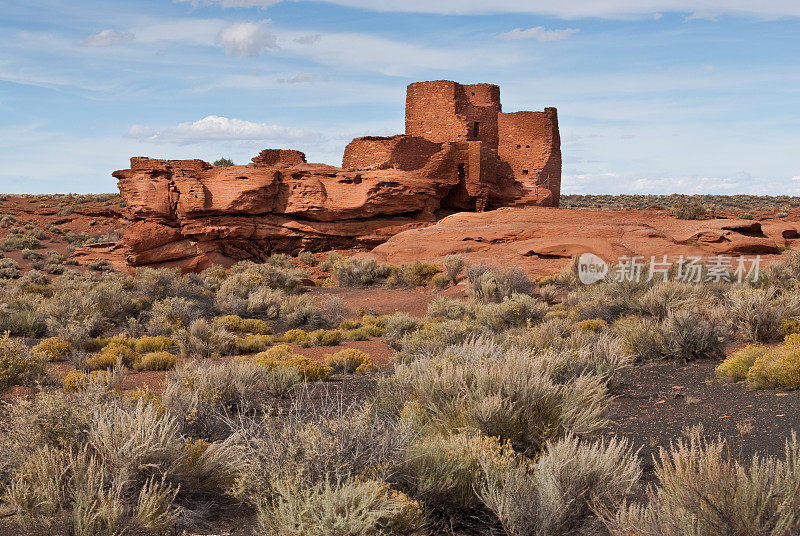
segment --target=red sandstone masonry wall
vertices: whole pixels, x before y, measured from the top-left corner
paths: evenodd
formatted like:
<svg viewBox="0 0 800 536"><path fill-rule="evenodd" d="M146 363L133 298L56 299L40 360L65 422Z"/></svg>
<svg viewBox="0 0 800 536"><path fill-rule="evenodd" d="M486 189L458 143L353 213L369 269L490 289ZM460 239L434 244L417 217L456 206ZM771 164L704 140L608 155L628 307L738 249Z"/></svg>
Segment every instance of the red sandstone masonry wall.
<svg viewBox="0 0 800 536"><path fill-rule="evenodd" d="M498 115L501 111L500 92L499 86L492 84L483 83L470 85L457 85L457 112L465 117L467 121L467 141L484 141L492 148L497 148L499 139L498 130ZM478 123L478 131L476 136L474 123Z"/></svg>
<svg viewBox="0 0 800 536"><path fill-rule="evenodd" d="M456 83L451 81L430 81L410 84L407 88L406 109L406 135L422 137L435 142L465 141L467 134L467 121L465 117L459 117L456 102Z"/></svg>
<svg viewBox="0 0 800 536"><path fill-rule="evenodd" d="M498 117L498 127L500 142L498 148L498 157L510 165L514 178L526 188L533 188L539 185L550 189L557 204L560 191L561 161L560 140L557 123L557 113L555 108L545 108L545 112L534 112L526 111L511 113L501 113Z"/></svg>
<svg viewBox="0 0 800 536"><path fill-rule="evenodd" d="M407 171L415 170L424 167L433 155L442 149L442 145L422 138L402 135L388 137L364 137L354 139L345 149L343 160L343 168L351 170L397 169Z"/></svg>

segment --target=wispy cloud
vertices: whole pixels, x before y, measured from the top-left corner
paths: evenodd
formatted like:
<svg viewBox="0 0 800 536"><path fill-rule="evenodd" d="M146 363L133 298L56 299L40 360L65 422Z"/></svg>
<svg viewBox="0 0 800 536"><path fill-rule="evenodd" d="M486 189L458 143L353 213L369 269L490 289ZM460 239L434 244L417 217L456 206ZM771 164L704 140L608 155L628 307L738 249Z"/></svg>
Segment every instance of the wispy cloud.
<svg viewBox="0 0 800 536"><path fill-rule="evenodd" d="M217 43L225 50L226 54L241 57L253 57L257 56L265 49L273 49L278 47L276 37L263 27L263 23L249 22L243 23L235 23L227 26L221 29L217 36Z"/></svg>
<svg viewBox="0 0 800 536"><path fill-rule="evenodd" d="M715 22L719 19L719 13L707 11L695 11L689 15L684 18L685 22L696 20L707 20Z"/></svg>
<svg viewBox="0 0 800 536"><path fill-rule="evenodd" d="M571 28L565 29L559 29L549 30L542 26L537 26L526 29L522 29L518 28L498 35L498 38L504 40L519 40L534 39L541 42L557 41L565 39L581 30Z"/></svg>
<svg viewBox="0 0 800 536"><path fill-rule="evenodd" d="M302 72L291 76L285 77L277 77L276 82L280 84L304 84L328 81L328 77L323 77L313 73Z"/></svg>
<svg viewBox="0 0 800 536"><path fill-rule="evenodd" d="M383 12L409 12L447 14L471 14L522 13L570 18L586 17L609 18L649 17L654 12L692 13L700 10L728 14L764 17L800 16L800 4L795 0L684 0L616 0L612 2L600 2L596 0L573 0L558 2L547 0L494 0L490 2L483 0L406 0L399 2L368 0L326 0L331 4ZM194 3L213 3L226 7L258 7L265 8L281 2L278 0L180 0Z"/></svg>
<svg viewBox="0 0 800 536"><path fill-rule="evenodd" d="M246 140L261 141L268 143L290 143L294 142L313 143L321 141L324 137L321 133L264 123L258 123L232 118L210 115L202 119L194 122L184 122L174 126L161 128L144 125L132 125L126 136L144 141L160 143L191 144L213 141L242 141Z"/></svg>
<svg viewBox="0 0 800 536"><path fill-rule="evenodd" d="M81 46L98 47L106 47L118 44L132 41L134 38L134 33L127 31L122 31L107 29L86 37L81 42Z"/></svg>

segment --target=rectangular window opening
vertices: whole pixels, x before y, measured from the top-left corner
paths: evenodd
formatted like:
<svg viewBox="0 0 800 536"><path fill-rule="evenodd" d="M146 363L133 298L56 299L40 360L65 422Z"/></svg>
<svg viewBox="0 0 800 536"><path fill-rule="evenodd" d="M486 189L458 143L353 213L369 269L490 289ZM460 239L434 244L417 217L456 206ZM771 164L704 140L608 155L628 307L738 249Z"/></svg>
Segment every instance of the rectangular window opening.
<svg viewBox="0 0 800 536"><path fill-rule="evenodd" d="M522 171L522 175L527 175L529 174L529 170L525 169L523 170Z"/></svg>
<svg viewBox="0 0 800 536"><path fill-rule="evenodd" d="M479 135L479 125L480 123L476 121L476 122L473 123L473 129L472 136L474 137L478 137Z"/></svg>

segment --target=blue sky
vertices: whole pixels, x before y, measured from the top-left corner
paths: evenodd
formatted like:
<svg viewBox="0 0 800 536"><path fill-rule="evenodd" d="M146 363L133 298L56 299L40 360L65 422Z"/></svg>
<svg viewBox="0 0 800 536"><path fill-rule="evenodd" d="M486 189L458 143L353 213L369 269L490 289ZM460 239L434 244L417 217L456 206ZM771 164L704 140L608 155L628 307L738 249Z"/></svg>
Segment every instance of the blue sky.
<svg viewBox="0 0 800 536"><path fill-rule="evenodd" d="M0 22L0 193L115 192L112 170L128 167L129 156L215 159L223 155L243 164L265 147L300 148L314 161L340 165L343 148L354 136L402 133L405 86L412 81L437 79L499 83L505 112L558 107L564 156L563 193L707 193L800 194L800 3L796 0L544 0L333 0L326 2L264 0L132 1L82 1L2 0Z"/></svg>

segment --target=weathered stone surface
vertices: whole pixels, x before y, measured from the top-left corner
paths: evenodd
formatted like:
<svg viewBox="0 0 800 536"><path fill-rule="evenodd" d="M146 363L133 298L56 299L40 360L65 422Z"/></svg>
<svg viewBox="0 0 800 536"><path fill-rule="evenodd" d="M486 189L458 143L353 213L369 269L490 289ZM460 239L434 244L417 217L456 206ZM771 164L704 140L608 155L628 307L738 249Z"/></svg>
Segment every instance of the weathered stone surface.
<svg viewBox="0 0 800 536"><path fill-rule="evenodd" d="M543 112L501 113L498 87L490 84L463 85L447 81L414 83L407 89L406 134L384 138L368 137L354 139L345 150L343 168L307 163L304 153L295 150L265 149L247 165L215 167L201 160L162 160L143 157L131 158L131 168L114 172L132 224L126 228L123 242L131 265L169 265L194 270L216 263L228 264L238 259L261 259L273 252L319 251L334 248L371 248L400 231L429 224L446 215L459 210L478 211L504 205L557 205L560 181L560 145L555 108L548 108Z"/></svg>
<svg viewBox="0 0 800 536"><path fill-rule="evenodd" d="M720 255L735 257L761 255L765 263L778 258L781 248L790 246L796 234L797 222L778 220L759 221L727 219L693 221L676 219L668 214L648 210L602 211L531 208L505 208L483 213L462 213L451 215L430 226L400 233L373 249L372 255L380 260L398 263L422 260L441 262L447 254L461 254L468 262L521 267L535 276L551 275L569 264L571 256L589 252L597 255L609 262L615 262L621 257L641 256L648 263L652 255L659 262L665 254L674 262L680 255L704 257Z"/></svg>

